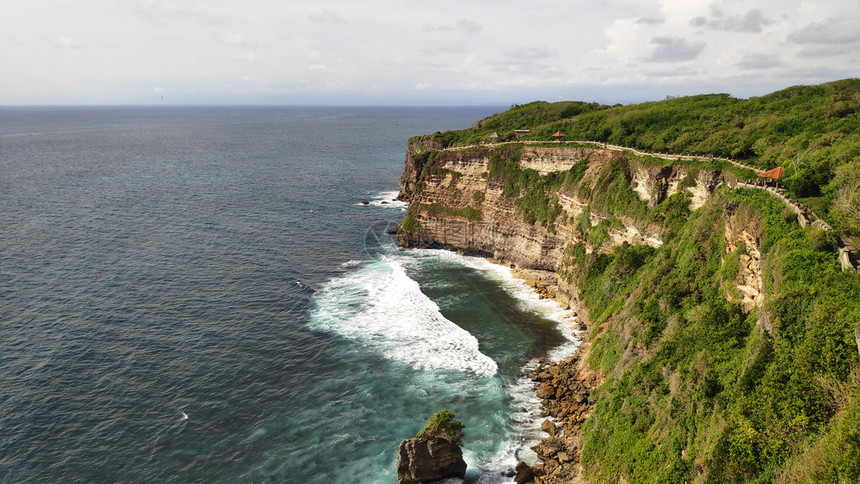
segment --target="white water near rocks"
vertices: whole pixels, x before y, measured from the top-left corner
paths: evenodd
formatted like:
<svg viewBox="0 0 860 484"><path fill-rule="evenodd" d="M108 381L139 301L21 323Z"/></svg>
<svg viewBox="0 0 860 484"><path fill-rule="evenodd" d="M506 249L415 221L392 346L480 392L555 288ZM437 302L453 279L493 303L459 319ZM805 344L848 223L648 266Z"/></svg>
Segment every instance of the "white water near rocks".
<svg viewBox="0 0 860 484"><path fill-rule="evenodd" d="M496 375L499 366L479 350L479 340L442 315L439 305L422 293L421 286L407 274L407 267L421 280L421 267L459 267L491 281L512 297L520 310L555 322L565 340L551 351L550 359L557 360L572 354L578 343L574 328L575 317L552 300L542 299L523 281L514 277L510 269L478 257L463 256L449 251L420 249L402 250L389 246L385 255L364 263L347 265L351 271L330 281L318 292L311 325L357 341L372 351L378 351L386 357L403 362L419 370L451 370L471 374L486 382ZM466 446L465 457L471 469L481 470L471 478L480 483L511 482L508 474L519 459L534 465L538 460L530 448L541 440L540 400L536 396L530 376L538 361L532 357L513 376L498 378L498 384L491 385L495 398L507 401L509 422L505 439L490 452L475 451ZM447 306L470 304L467 294L456 291L436 299L441 304ZM449 279L424 280L423 288L437 291L462 287Z"/></svg>
<svg viewBox="0 0 860 484"><path fill-rule="evenodd" d="M401 263L391 258L383 257L354 271L325 284L316 297L316 307L312 313L311 328L328 330L358 341L369 348L379 351L386 357L406 363L420 370L453 370L469 372L482 377L491 377L497 372L498 366L492 359L480 352L476 338L444 317L435 303L422 293L417 282L408 277Z"/></svg>

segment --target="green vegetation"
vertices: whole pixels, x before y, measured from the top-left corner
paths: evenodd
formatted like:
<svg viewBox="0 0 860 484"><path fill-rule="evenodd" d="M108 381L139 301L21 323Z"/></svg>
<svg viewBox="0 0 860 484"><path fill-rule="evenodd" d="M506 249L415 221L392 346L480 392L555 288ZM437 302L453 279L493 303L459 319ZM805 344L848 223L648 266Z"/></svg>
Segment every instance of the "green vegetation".
<svg viewBox="0 0 860 484"><path fill-rule="evenodd" d="M567 246L560 275L577 284L594 328L590 364L610 377L598 391L598 405L584 428L583 462L589 476L598 481L616 481L620 475L630 482L692 482L699 477L711 482L754 482L789 481L856 482L860 475L860 357L853 333L860 328L860 274L840 271L827 235L816 229L799 227L781 202L755 189L718 192L706 206L691 213L683 196L670 197L647 216L672 230L660 249L622 244L608 254L587 253L581 242ZM727 252L722 221L730 214L761 231L765 301L763 310L744 313L740 305L725 300L723 288L734 286L745 245Z"/></svg>
<svg viewBox="0 0 860 484"><path fill-rule="evenodd" d="M492 141L489 137L493 132L497 133L501 137L496 141L510 141L514 139L513 131L517 129L531 129L536 126L540 126L566 119L586 113L607 109L610 107L596 103L590 103L569 101L565 102L550 103L543 101L536 101L523 105L512 105L508 111L500 114L495 114L483 120L478 121L471 129L456 131L437 132L431 135L418 136L410 139L410 143L422 140L430 140L436 142L442 147L459 146Z"/></svg>
<svg viewBox="0 0 860 484"><path fill-rule="evenodd" d="M792 195L811 206L826 220L849 234L860 235L860 175L860 79L848 79L815 86L795 86L760 97L739 100L724 93L683 97L626 106L607 106L594 103L568 102L551 103L539 102L513 106L508 111L490 116L466 130L438 133L428 136L442 147L488 142L490 133L497 132L503 141L513 139L513 129L528 129L532 131L523 139L551 141L553 132L561 130L569 140L604 142L655 153L686 154L733 158L765 169L780 166L786 167L785 181ZM733 165L723 164L726 169L738 173ZM753 178L753 173L748 171L740 178ZM704 168L718 168L713 162L708 162Z"/></svg>
<svg viewBox="0 0 860 484"><path fill-rule="evenodd" d="M483 202L486 194L485 191L477 191L472 194L472 198L473 202L477 205L481 205Z"/></svg>
<svg viewBox="0 0 860 484"><path fill-rule="evenodd" d="M455 419L455 412L445 409L438 412L428 419L425 426L417 435L417 437L440 438L444 438L450 440L459 445L462 441L464 424L460 421Z"/></svg>
<svg viewBox="0 0 860 484"><path fill-rule="evenodd" d="M638 219L644 219L647 214L647 204L639 199L638 195L630 188L632 179L631 161L623 158L614 158L608 170L603 170L592 191L591 198L591 205L592 209L608 214L612 214L616 216L625 215Z"/></svg>
<svg viewBox="0 0 860 484"><path fill-rule="evenodd" d="M471 221L477 221L482 219L482 211L474 208L469 205L467 205L458 209L439 203L432 203L424 208L424 212L431 217L437 218L445 216L452 216L461 217Z"/></svg>
<svg viewBox="0 0 860 484"><path fill-rule="evenodd" d="M420 226L417 221L413 216L406 215L401 223L401 227L406 231L410 233L418 233L424 231Z"/></svg>
<svg viewBox="0 0 860 484"><path fill-rule="evenodd" d="M488 181L503 187L504 196L516 198L517 207L523 214L524 220L530 224L539 223L551 232L555 232L555 224L558 218L563 212L557 194L562 187L572 191L582 178L588 165L586 160L582 160L565 172L542 175L532 169L520 169L518 162L522 154L522 148L515 144L499 150L492 157L489 164Z"/></svg>

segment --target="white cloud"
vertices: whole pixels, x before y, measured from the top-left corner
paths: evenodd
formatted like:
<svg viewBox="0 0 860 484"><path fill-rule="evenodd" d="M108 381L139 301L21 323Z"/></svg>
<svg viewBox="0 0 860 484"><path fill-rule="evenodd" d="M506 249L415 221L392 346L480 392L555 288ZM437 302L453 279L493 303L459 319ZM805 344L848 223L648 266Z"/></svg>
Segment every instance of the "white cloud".
<svg viewBox="0 0 860 484"><path fill-rule="evenodd" d="M233 46L243 47L248 45L246 39L241 34L237 33L231 33L226 35L222 38L222 42L228 45Z"/></svg>
<svg viewBox="0 0 860 484"><path fill-rule="evenodd" d="M656 37L651 40L651 44L658 46L653 54L648 60L652 62L681 62L694 59L700 55L705 47L705 43L701 41L690 41L681 38L663 37Z"/></svg>
<svg viewBox="0 0 860 484"><path fill-rule="evenodd" d="M99 95L138 103L131 90L151 97L154 85L169 90L176 102L241 102L236 85L260 98L281 88L298 104L316 99L349 102L373 91L423 102L516 102L540 98L594 96L609 102L643 100L653 92L678 94L717 90L741 95L766 92L773 87L816 82L826 73L847 77L860 71L860 3L833 0L613 0L597 3L586 0L482 3L447 0L424 2L312 0L129 0L121 3L102 0L42 0L35 2L0 0L0 103L99 102ZM264 81L240 83L242 77Z"/></svg>
<svg viewBox="0 0 860 484"><path fill-rule="evenodd" d="M706 27L713 30L720 30L738 32L757 33L761 32L763 26L772 25L773 21L765 17L763 13L760 9L754 9L749 11L742 15L734 15L726 16L724 12L718 8L712 5L711 10L711 18L701 16L691 19L690 24L695 27Z"/></svg>
<svg viewBox="0 0 860 484"><path fill-rule="evenodd" d="M750 70L762 70L771 68L781 66L782 62L775 55L751 54L747 54L739 61L735 65L741 69Z"/></svg>
<svg viewBox="0 0 860 484"><path fill-rule="evenodd" d="M797 31L789 35L788 38L791 42L798 44L823 44L834 45L855 43L860 41L860 26L857 18L850 19L846 18L839 19L835 18L829 18L822 21L812 23Z"/></svg>
<svg viewBox="0 0 860 484"><path fill-rule="evenodd" d="M483 27L478 23L474 21L466 19L461 19L455 23L457 29L462 32L468 34L476 34L480 32Z"/></svg>
<svg viewBox="0 0 860 484"><path fill-rule="evenodd" d="M323 9L323 10L312 12L308 14L308 20L314 23L323 24L327 23L332 24L347 24L346 20L337 14L327 9Z"/></svg>
<svg viewBox="0 0 860 484"><path fill-rule="evenodd" d="M66 36L60 36L52 43L57 47L68 49L79 49L85 47L85 43L79 39L73 38Z"/></svg>

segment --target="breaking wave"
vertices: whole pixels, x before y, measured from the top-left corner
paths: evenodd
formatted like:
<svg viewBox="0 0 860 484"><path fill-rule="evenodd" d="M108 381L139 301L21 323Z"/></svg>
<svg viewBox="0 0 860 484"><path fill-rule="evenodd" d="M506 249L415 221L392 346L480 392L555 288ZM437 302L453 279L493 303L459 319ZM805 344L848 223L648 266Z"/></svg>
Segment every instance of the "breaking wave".
<svg viewBox="0 0 860 484"><path fill-rule="evenodd" d="M311 327L333 332L360 342L381 352L387 357L406 363L417 369L430 370L456 370L486 377L497 374L498 364L480 351L475 337L444 317L438 306L421 291L418 283L409 277L401 263L388 257L381 257L326 283L316 295L310 321Z"/></svg>

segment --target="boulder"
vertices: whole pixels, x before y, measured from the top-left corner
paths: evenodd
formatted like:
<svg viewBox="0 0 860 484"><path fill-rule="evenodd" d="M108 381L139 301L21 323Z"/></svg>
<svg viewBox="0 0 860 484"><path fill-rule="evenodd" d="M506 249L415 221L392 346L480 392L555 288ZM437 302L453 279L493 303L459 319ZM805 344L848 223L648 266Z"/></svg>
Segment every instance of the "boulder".
<svg viewBox="0 0 860 484"><path fill-rule="evenodd" d="M438 437L415 437L401 442L398 450L397 467L398 484L414 484L454 477L462 479L465 475L467 465L463 459L461 448L453 441Z"/></svg>
<svg viewBox="0 0 860 484"><path fill-rule="evenodd" d="M553 398L555 396L556 390L554 386L548 383L544 383L538 392L538 398L543 399Z"/></svg>
<svg viewBox="0 0 860 484"><path fill-rule="evenodd" d="M543 440L531 449L535 451L539 458L545 462L554 459L559 452L565 449L565 444L564 440L558 437L550 437Z"/></svg>
<svg viewBox="0 0 860 484"><path fill-rule="evenodd" d="M541 429L552 437L555 437L557 434L557 428L554 422L548 419L543 421L541 425Z"/></svg>
<svg viewBox="0 0 860 484"><path fill-rule="evenodd" d="M528 482L534 479L534 473L531 467L526 464L525 462L519 461L516 466L516 473L514 477L514 482L518 484L523 484Z"/></svg>

